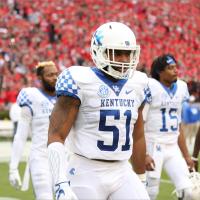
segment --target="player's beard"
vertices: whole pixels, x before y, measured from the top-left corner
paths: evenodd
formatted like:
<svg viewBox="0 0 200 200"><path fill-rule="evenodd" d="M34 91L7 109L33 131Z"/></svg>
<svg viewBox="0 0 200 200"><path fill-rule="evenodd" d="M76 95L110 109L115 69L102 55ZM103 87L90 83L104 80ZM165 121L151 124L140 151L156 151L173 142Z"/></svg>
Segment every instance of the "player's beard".
<svg viewBox="0 0 200 200"><path fill-rule="evenodd" d="M50 85L43 77L42 79L42 83L45 90L51 92L55 92L55 86Z"/></svg>

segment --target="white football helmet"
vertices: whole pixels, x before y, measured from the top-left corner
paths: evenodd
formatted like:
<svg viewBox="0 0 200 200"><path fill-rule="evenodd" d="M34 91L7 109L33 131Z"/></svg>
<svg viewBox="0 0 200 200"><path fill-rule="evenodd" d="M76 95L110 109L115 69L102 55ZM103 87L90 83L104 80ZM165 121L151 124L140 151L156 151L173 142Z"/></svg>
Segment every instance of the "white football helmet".
<svg viewBox="0 0 200 200"><path fill-rule="evenodd" d="M115 22L110 22L102 25L96 30L92 38L91 43L91 50L90 48L92 58L97 67L98 68L113 77L119 79L126 79L131 78L134 72L139 61L140 50L140 46L136 44L136 39L134 34L130 28L123 23ZM130 58L129 62L117 62L115 59L116 50L130 50ZM112 52L112 56L109 55L109 52ZM119 71L115 69L120 68Z"/></svg>

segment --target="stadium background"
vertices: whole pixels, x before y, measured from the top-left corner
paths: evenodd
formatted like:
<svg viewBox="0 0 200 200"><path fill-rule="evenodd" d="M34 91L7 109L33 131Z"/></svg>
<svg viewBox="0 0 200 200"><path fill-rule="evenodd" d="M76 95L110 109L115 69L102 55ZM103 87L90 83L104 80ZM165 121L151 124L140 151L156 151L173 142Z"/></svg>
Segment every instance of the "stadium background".
<svg viewBox="0 0 200 200"><path fill-rule="evenodd" d="M90 56L90 41L92 32L101 24L108 21L119 21L125 23L133 29L138 42L141 46L140 62L138 68L139 70L144 71L148 74L151 62L155 56L169 52L173 54L177 59L179 63L179 74L181 78L187 81L191 96L191 103L185 113L185 127L186 133L192 132L193 137L189 142L192 147L195 132L198 126L199 115L194 118L190 117L194 114L190 108L196 108L199 113L200 91L200 4L200 0L92 0L0 0L0 120L0 130L11 130L3 126L9 119L8 113L11 106L16 100L16 96L22 87L35 86L39 84L34 74L34 67L38 61L53 60L61 70L72 65L82 65L89 66L93 65ZM0 196L10 193L13 197L18 194L9 186L6 180L7 166L5 162L0 166ZM168 193L167 187L164 185L163 192ZM0 137L0 140L10 140L6 137ZM9 189L2 193L1 188L7 188ZM30 197L19 197L24 200Z"/></svg>

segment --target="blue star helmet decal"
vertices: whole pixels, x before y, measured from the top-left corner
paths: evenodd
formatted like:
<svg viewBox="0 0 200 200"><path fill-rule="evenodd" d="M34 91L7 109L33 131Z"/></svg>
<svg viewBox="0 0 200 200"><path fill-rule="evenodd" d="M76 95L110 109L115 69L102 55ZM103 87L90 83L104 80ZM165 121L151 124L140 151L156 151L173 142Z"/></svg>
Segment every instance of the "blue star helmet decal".
<svg viewBox="0 0 200 200"><path fill-rule="evenodd" d="M103 31L99 30L97 30L94 35L95 41L96 44L100 46L102 46L102 45L103 33L102 35Z"/></svg>

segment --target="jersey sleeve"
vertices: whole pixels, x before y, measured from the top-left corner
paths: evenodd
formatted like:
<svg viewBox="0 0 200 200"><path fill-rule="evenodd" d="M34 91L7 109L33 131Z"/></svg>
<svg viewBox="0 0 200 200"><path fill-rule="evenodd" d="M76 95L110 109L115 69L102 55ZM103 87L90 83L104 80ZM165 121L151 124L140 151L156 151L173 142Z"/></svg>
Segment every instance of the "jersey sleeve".
<svg viewBox="0 0 200 200"><path fill-rule="evenodd" d="M144 89L144 99L145 97L144 102L150 104L152 102L152 98L151 91L148 84L147 85Z"/></svg>
<svg viewBox="0 0 200 200"><path fill-rule="evenodd" d="M150 104L152 100L152 97L150 88L149 83L149 79L145 73L141 79L144 81L143 94L143 104L146 103Z"/></svg>
<svg viewBox="0 0 200 200"><path fill-rule="evenodd" d="M69 69L67 69L63 71L58 77L56 85L56 93L57 97L62 96L71 96L73 97L81 100L81 92L80 88L77 83L77 82L73 76L72 75Z"/></svg>
<svg viewBox="0 0 200 200"><path fill-rule="evenodd" d="M185 82L185 88L183 96L183 103L187 101L189 101L189 95L190 97L187 84Z"/></svg>
<svg viewBox="0 0 200 200"><path fill-rule="evenodd" d="M28 88L25 88L21 90L17 98L17 103L20 107L24 107L25 106L29 107L30 110L32 115L33 115L33 109L32 107L33 103L31 99L31 97L29 93Z"/></svg>

